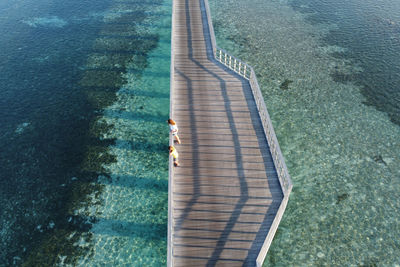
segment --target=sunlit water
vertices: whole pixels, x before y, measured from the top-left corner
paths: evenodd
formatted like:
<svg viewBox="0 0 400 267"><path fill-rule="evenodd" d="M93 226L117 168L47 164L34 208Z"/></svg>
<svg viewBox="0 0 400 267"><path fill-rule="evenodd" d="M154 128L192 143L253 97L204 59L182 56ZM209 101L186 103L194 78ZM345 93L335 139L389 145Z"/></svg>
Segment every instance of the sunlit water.
<svg viewBox="0 0 400 267"><path fill-rule="evenodd" d="M20 265L25 266L159 266L166 263L168 163L168 137L169 85L171 1L30 1L21 1L1 1L0 6L0 71L0 145L0 217L0 266Z"/></svg>
<svg viewBox="0 0 400 267"><path fill-rule="evenodd" d="M161 266L166 264L168 189L168 155L167 151L168 137L166 126L169 110L170 29L171 21L170 5L166 4L152 9L153 14L143 21L144 26L136 27L139 37L155 39L157 47L147 56L145 65L140 76L137 75L137 61L141 61L141 57L132 56L132 64L127 64L126 72L121 76L127 81L116 94L117 98L113 105L105 109L98 121L112 127L113 130L104 134L99 138L115 140L115 144L110 147L110 154L115 155L115 162L104 166L110 177L100 176L98 182L104 186L100 195L93 197L92 202L89 206L75 211L77 215L87 216L96 220L91 231L93 239L81 245L93 246L92 253L86 254L78 261L78 265L87 266L133 266ZM109 58L93 54L88 61L87 68L92 69L112 63ZM118 4L107 12L112 24L114 13L127 12L126 7ZM99 42L105 41L99 37ZM135 46L128 48L135 50Z"/></svg>
<svg viewBox="0 0 400 267"><path fill-rule="evenodd" d="M266 266L400 266L400 192L400 128L399 124L400 106L399 90L400 42L400 7L396 1L319 1L307 0L297 1L225 0L217 1L211 0L210 4L217 37L217 44L254 67L294 185L287 209L266 259Z"/></svg>

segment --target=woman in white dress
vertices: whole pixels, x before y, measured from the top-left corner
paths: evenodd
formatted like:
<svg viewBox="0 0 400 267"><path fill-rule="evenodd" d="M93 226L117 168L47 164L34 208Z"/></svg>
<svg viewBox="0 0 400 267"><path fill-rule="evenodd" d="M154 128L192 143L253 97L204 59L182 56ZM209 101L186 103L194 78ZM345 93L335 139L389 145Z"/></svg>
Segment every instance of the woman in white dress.
<svg viewBox="0 0 400 267"><path fill-rule="evenodd" d="M175 121L171 119L167 119L169 120L167 121L169 125L170 129L170 133L175 137L178 144L181 144L180 137L179 139L178 132L179 130L177 126Z"/></svg>

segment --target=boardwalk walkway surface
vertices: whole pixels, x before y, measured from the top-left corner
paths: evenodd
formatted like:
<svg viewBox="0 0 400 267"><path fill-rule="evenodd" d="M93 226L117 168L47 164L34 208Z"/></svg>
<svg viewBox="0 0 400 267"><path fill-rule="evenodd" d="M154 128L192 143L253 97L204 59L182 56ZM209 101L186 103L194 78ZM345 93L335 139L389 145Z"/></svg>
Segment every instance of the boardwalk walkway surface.
<svg viewBox="0 0 400 267"><path fill-rule="evenodd" d="M170 190L170 240L168 265L173 266L254 266L284 196L249 82L214 59L211 38L212 32L207 21L208 17L204 0L173 0L173 46L171 94L171 108L172 118L177 121L180 130L179 135L183 144L175 146L179 152L181 166L172 170Z"/></svg>

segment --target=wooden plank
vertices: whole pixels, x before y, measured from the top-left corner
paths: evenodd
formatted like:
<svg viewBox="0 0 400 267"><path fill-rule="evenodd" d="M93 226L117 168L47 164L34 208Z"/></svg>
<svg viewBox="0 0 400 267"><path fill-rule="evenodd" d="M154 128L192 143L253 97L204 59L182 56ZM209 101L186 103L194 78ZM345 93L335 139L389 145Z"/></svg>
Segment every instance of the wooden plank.
<svg viewBox="0 0 400 267"><path fill-rule="evenodd" d="M202 247L185 247L177 246L174 250L174 255L177 256L183 256L192 255L193 257L210 258L214 252L214 248ZM243 260L248 254L248 250L239 249L231 248L230 248L222 250L220 257L222 258L234 260Z"/></svg>
<svg viewBox="0 0 400 267"><path fill-rule="evenodd" d="M184 257L179 257L177 256L174 263L174 266L180 267L195 266L206 266L208 263L209 258L204 258L204 259L197 257L188 257L190 256ZM224 261L223 259L216 263L216 266L238 267L243 265L243 261L237 261L229 260L225 259Z"/></svg>
<svg viewBox="0 0 400 267"><path fill-rule="evenodd" d="M240 200L240 198L234 197L216 196L204 195L205 196L199 195L201 196L195 197L196 202L201 203L219 203L226 204L237 205ZM273 202L273 198L269 197L262 198L250 197L249 198L244 200L245 201L241 201L243 205L270 205L272 200ZM194 197L193 195L177 194L174 197L174 202L183 202L192 203Z"/></svg>

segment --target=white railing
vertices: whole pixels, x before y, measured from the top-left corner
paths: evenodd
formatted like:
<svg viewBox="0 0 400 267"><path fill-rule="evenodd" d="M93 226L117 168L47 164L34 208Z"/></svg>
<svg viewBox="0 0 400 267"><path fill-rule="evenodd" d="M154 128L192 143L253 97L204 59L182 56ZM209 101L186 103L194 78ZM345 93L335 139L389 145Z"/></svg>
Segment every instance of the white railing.
<svg viewBox="0 0 400 267"><path fill-rule="evenodd" d="M281 151L279 145L274 129L261 92L254 70L250 66L251 70L251 73L249 81L252 91L262 123L263 127L270 149L271 154L273 159L280 183L283 190L284 196L290 193L292 186L291 179Z"/></svg>
<svg viewBox="0 0 400 267"><path fill-rule="evenodd" d="M215 51L216 51L214 55L217 60L232 70L248 80L250 79L251 75L251 67L245 63L233 56L229 54L224 50L218 47L216 47Z"/></svg>

